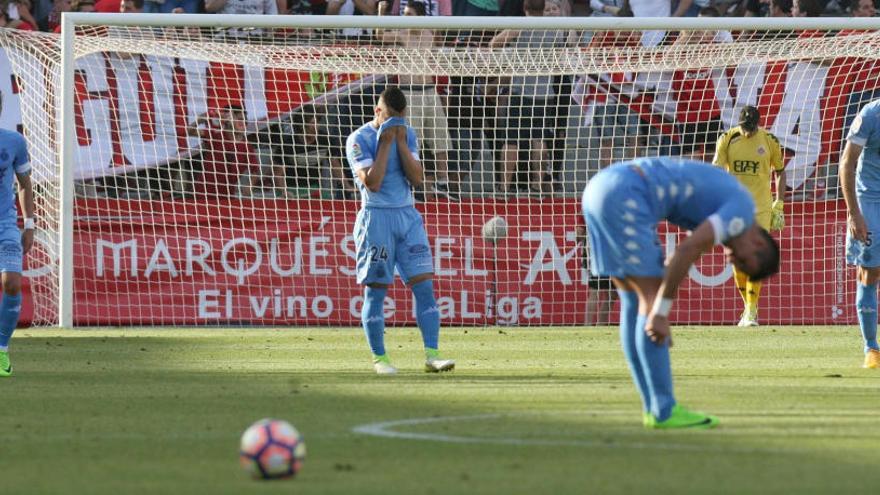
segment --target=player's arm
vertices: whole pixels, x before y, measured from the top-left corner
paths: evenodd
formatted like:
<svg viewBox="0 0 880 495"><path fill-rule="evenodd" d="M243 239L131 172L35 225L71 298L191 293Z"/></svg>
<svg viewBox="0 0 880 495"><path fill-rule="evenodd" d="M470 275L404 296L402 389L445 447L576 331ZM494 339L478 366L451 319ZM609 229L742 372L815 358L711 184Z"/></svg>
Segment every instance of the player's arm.
<svg viewBox="0 0 880 495"><path fill-rule="evenodd" d="M414 138L412 142L413 146L410 145L411 136L409 136L408 128L404 127L399 127L395 129L398 148L398 152L405 175L413 187L419 187L424 181L424 171L420 161L417 157Z"/></svg>
<svg viewBox="0 0 880 495"><path fill-rule="evenodd" d="M367 167L361 168L356 171L358 177L365 186L372 192L379 192L387 170L387 163L390 155L391 145L394 139L394 132L384 132L379 138L376 156L371 165Z"/></svg>
<svg viewBox="0 0 880 495"><path fill-rule="evenodd" d="M728 145L728 134L724 132L718 139L716 146L716 151L712 163L717 166L726 170L729 170Z"/></svg>
<svg viewBox="0 0 880 495"><path fill-rule="evenodd" d="M22 244L23 254L27 254L33 245L35 229L35 210L33 190L30 172L30 165L26 142L21 136L19 148L16 153L14 164L19 191L19 200L23 214L24 222L24 230L22 233Z"/></svg>
<svg viewBox="0 0 880 495"><path fill-rule="evenodd" d="M853 238L862 242L867 242L867 227L856 198L855 183L855 174L858 158L862 152L863 146L855 143L849 139L843 150L839 173L845 202L847 207L848 219L850 233Z"/></svg>
<svg viewBox="0 0 880 495"><path fill-rule="evenodd" d="M715 228L708 219L702 223L681 243L677 246L672 256L667 262L663 279L654 301L653 307L649 313L645 329L646 333L653 342L661 344L671 336L668 314L672 302L675 298L679 287L686 276L690 268L700 257L704 253L714 246L716 239Z"/></svg>

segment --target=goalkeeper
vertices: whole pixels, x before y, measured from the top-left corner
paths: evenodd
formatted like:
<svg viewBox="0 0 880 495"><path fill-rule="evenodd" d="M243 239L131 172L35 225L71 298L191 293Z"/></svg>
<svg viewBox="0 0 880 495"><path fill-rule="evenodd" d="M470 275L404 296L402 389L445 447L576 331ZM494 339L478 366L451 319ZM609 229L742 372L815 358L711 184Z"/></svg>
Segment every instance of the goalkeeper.
<svg viewBox="0 0 880 495"><path fill-rule="evenodd" d="M713 163L723 168L736 177L751 193L755 203L756 221L762 228L771 232L781 231L784 226L784 198L786 183L781 146L774 135L759 127L760 112L753 106L744 106L740 114L739 125L725 132L719 138ZM746 306L737 326L743 327L758 326L758 303L762 286L761 282L750 280L748 276L734 267L735 284ZM775 174L776 200L772 200L770 183L771 171Z"/></svg>

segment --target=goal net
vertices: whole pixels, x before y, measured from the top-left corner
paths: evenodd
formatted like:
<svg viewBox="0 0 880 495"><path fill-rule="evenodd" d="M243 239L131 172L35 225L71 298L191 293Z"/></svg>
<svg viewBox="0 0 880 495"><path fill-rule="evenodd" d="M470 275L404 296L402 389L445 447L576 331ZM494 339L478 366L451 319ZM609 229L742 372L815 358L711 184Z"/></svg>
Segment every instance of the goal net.
<svg viewBox="0 0 880 495"><path fill-rule="evenodd" d="M713 19L712 24L646 25L643 20L547 19L365 18L367 17L76 16L72 67L62 64L59 37L0 29L0 58L9 77L0 77L4 126L22 131L30 144L38 200L40 243L27 262L29 316L35 324L114 325L358 325L362 290L355 282L353 223L360 205L346 156L346 137L372 119L378 94L391 84L402 88L408 100L407 118L416 131L427 180L414 194L430 235L439 308L445 325L579 325L616 320L606 283L588 275L579 196L589 178L612 162L636 157L674 155L712 162L718 135L737 125L741 107L752 104L761 111L760 125L778 138L786 165L786 227L777 235L784 253L781 274L765 284L759 309L762 323L793 324L853 323L852 272L844 265L845 213L836 170L847 131L860 107L878 95L878 31L831 25L747 25L737 20ZM673 318L678 323L735 324L743 307L724 258L718 250L701 258L680 291ZM391 325L413 324L413 298L399 279L389 293L384 312ZM60 179L63 89L72 100L72 140L64 167L74 176L71 184ZM659 240L669 253L686 233L662 224ZM61 207L61 189L72 196L72 212ZM58 289L65 272L72 291ZM69 215L73 230L64 231L63 215ZM62 74L72 74L73 84L65 88ZM73 259L59 255L68 245Z"/></svg>

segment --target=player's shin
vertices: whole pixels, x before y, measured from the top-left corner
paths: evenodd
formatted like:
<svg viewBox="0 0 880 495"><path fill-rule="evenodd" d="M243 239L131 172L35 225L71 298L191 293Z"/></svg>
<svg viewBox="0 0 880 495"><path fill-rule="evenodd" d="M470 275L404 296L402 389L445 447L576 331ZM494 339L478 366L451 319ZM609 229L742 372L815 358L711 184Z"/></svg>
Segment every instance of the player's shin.
<svg viewBox="0 0 880 495"><path fill-rule="evenodd" d="M650 396L651 406L651 412L657 421L664 421L669 417L676 402L674 397L669 349L669 339L665 340L663 344L654 344L646 334L645 329L647 316L639 314L636 323L636 347L642 367L645 371L646 379Z"/></svg>
<svg viewBox="0 0 880 495"><path fill-rule="evenodd" d="M364 302L362 312L362 323L369 345L374 356L385 356L384 337L384 319L383 308L385 296L387 292L387 288L375 288L367 286L364 293Z"/></svg>
<svg viewBox="0 0 880 495"><path fill-rule="evenodd" d="M748 307L749 301L747 293L748 289L748 283L749 279L748 275L740 271L735 268L733 268L735 280L735 285L743 300L744 304Z"/></svg>
<svg viewBox="0 0 880 495"><path fill-rule="evenodd" d="M3 294L0 304L0 351L6 351L11 337L16 327L20 314L22 298L21 293L15 295Z"/></svg>
<svg viewBox="0 0 880 495"><path fill-rule="evenodd" d="M877 335L878 318L877 309L878 304L877 285L866 285L857 282L856 301L856 308L860 327L865 345L865 352L867 353L869 349L880 350L878 346Z"/></svg>
<svg viewBox="0 0 880 495"><path fill-rule="evenodd" d="M618 290L620 302L620 335L621 345L635 384L637 388L643 403L643 410L647 412L651 410L650 396L645 374L638 356L636 348L636 325L639 302L637 292Z"/></svg>
<svg viewBox="0 0 880 495"><path fill-rule="evenodd" d="M415 300L416 310L416 320L422 335L424 345L426 349L437 350L439 341L440 317L433 289L433 283L431 279L428 279L415 284L411 287Z"/></svg>

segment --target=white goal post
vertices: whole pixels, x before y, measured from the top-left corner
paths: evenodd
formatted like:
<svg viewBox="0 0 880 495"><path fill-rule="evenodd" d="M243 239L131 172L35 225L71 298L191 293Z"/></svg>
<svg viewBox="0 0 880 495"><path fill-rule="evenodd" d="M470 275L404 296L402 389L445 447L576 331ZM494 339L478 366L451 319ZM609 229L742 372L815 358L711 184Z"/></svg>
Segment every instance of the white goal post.
<svg viewBox="0 0 880 495"><path fill-rule="evenodd" d="M38 161L58 176L46 182L45 212L49 243L57 242L57 279L32 282L58 298L34 317L35 324L82 325L355 325L360 292L353 278L351 229L358 202L351 198L343 147L348 133L367 119L376 93L388 83L402 86L421 127L419 135L431 181L419 198L431 238L444 325L590 325L608 296L583 270L577 202L588 177L614 160L639 156L684 155L710 161L717 134L736 125L738 110L746 104L760 107L763 126L777 135L784 149L790 193L786 206L788 225L780 235L784 271L766 286L761 305L762 321L785 324L852 323L852 276L841 259L846 220L836 182L836 163L853 109L880 94L868 78L879 78L880 18L522 18L97 14L65 13L61 38L0 32L0 47L8 50L13 74L42 69L58 86L54 94L34 96L35 85L21 84L21 124ZM677 322L735 323L742 307L724 260L716 252L693 269L675 311ZM411 301L399 285L385 305L391 325L411 322ZM504 236L481 236L488 221L499 216L505 220ZM663 228L660 239L669 251L684 233ZM519 31L508 39L495 37L503 30Z"/></svg>

